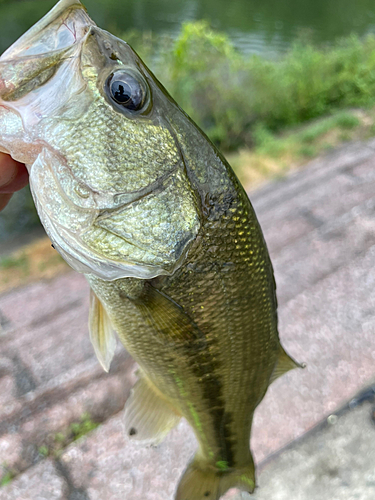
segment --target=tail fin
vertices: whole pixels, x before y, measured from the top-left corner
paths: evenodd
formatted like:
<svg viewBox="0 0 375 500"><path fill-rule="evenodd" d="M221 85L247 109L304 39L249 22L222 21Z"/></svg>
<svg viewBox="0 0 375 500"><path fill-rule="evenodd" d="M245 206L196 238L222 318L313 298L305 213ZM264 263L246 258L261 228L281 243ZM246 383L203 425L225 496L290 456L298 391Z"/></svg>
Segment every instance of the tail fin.
<svg viewBox="0 0 375 500"><path fill-rule="evenodd" d="M230 469L226 471L210 468L201 468L194 460L186 470L179 484L176 495L175 500L218 500L231 488L236 488L253 494L255 487L255 470L253 461L246 466L238 469Z"/></svg>

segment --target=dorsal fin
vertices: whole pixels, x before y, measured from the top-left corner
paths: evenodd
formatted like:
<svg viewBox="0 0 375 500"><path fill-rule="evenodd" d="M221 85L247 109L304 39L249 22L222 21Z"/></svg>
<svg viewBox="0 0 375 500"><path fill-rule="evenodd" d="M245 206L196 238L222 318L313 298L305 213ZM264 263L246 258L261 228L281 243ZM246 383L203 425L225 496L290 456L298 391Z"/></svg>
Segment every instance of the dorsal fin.
<svg viewBox="0 0 375 500"><path fill-rule="evenodd" d="M90 297L89 326L90 338L98 359L104 370L108 372L116 347L116 337L107 313L105 309L95 293L91 289Z"/></svg>

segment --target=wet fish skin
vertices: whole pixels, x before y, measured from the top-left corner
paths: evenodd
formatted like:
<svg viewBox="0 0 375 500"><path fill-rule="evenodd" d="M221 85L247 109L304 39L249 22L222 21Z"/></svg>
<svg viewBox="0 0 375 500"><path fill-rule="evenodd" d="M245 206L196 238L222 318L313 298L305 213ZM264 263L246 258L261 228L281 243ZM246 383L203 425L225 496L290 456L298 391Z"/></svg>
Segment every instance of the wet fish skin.
<svg viewBox="0 0 375 500"><path fill-rule="evenodd" d="M115 347L113 330L140 366L139 378L125 407L125 425L129 439L158 443L181 418L185 417L195 432L199 445L197 453L181 479L175 500L216 500L233 486L252 493L255 486L254 464L249 446L253 413L273 379L298 365L281 348L277 328L277 305L272 267L263 235L248 197L228 164L204 134L177 105L150 71L128 45L95 25L77 0L62 0L54 9L0 58L0 149L28 164L33 194L42 221L56 248L73 268L85 274L92 290L89 325L94 348L103 367L108 371ZM132 76L144 94L141 109L133 111L115 103L107 91L113 75L120 71Z"/></svg>

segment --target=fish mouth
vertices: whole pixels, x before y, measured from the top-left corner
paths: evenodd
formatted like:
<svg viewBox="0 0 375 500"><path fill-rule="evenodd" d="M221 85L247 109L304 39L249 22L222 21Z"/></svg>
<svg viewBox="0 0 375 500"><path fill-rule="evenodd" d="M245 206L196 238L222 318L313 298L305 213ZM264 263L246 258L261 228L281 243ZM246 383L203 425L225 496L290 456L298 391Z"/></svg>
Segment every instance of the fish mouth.
<svg viewBox="0 0 375 500"><path fill-rule="evenodd" d="M93 20L89 17L85 8L79 0L61 0L40 20L34 25L1 55L0 61L8 61L15 58L39 55L51 52L57 50L65 49L83 38L89 28L96 25Z"/></svg>
<svg viewBox="0 0 375 500"><path fill-rule="evenodd" d="M29 171L36 158L47 145L42 143L41 139L29 132L31 126L36 126L42 117L58 109L59 103L68 98L68 94L79 93L86 84L79 75L79 56L82 45L88 34L96 25L88 15L84 7L79 0L61 0L39 21L6 50L0 57L0 151L8 153L16 160L26 164ZM56 92L54 85L55 75L65 83L63 94L59 93L59 99L53 99ZM51 99L46 99L46 89L50 89Z"/></svg>

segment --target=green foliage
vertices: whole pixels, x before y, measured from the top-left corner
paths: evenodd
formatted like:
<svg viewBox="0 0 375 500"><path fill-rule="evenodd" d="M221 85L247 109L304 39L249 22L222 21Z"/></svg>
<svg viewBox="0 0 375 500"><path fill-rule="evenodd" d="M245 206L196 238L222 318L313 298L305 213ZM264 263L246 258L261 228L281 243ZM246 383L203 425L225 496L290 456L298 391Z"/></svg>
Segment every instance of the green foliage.
<svg viewBox="0 0 375 500"><path fill-rule="evenodd" d="M208 134L212 140L225 148L230 148L241 145L244 119L250 116L251 109L246 109L247 103L243 98L244 79L246 75L242 69L243 60L226 35L213 31L205 21L200 21L184 24L179 35L175 41L164 39L164 44L158 58L154 57L145 61L152 69L178 103ZM135 42L135 48L140 55L147 53L147 46L142 45L140 38L136 39L130 34L123 37L131 43L132 37Z"/></svg>
<svg viewBox="0 0 375 500"><path fill-rule="evenodd" d="M174 43L172 38L168 35L164 34L162 35L153 33L152 31L141 31L136 29L132 29L123 34L122 38L137 51L138 55L151 67L156 64L166 53L170 51Z"/></svg>
<svg viewBox="0 0 375 500"><path fill-rule="evenodd" d="M11 471L7 471L1 479L0 482L0 487L6 486L8 484L12 481L15 475L15 473Z"/></svg>
<svg viewBox="0 0 375 500"><path fill-rule="evenodd" d="M342 113L336 117L336 125L342 128L343 129L348 129L350 130L355 128L360 125L360 121L357 116L354 115L349 113Z"/></svg>
<svg viewBox="0 0 375 500"><path fill-rule="evenodd" d="M351 140L351 136L349 130L353 130L360 126L360 121L357 116L348 112L344 112L340 111L333 115L322 119L316 120L295 131L295 130L283 135L277 135L267 128L261 123L253 128L254 149L257 153L274 157L290 154L293 156L312 157L319 153L323 149L331 149L332 145L326 142L322 144L322 139L330 132L334 133L334 141L337 135L341 141Z"/></svg>
<svg viewBox="0 0 375 500"><path fill-rule="evenodd" d="M96 428L101 424L93 421L88 413L82 415L80 422L70 424L70 431L72 436L72 440L75 441L79 439Z"/></svg>
<svg viewBox="0 0 375 500"><path fill-rule="evenodd" d="M64 443L64 442L66 439L65 435L63 433L59 432L57 433L56 433L54 437L54 441L57 443Z"/></svg>
<svg viewBox="0 0 375 500"><path fill-rule="evenodd" d="M93 421L89 413L84 413L78 422L71 423L68 428L63 431L65 432L59 432L53 435L49 436L45 443L38 447L38 454L43 458L48 456L59 457L63 451L71 442L76 441L83 437L90 432L98 427L100 423Z"/></svg>
<svg viewBox="0 0 375 500"><path fill-rule="evenodd" d="M317 48L306 42L297 42L284 57L276 61L257 56L245 56L238 53L226 35L213 31L205 21L183 24L179 37L165 41L159 57L152 56L148 59L151 36L142 42L141 38L133 39L135 46L182 108L202 127L212 140L224 149L232 149L244 144L250 145L266 140L266 131L277 132L291 126L303 123L336 110L356 106L369 106L375 102L375 36L369 36L362 40L355 36L344 39L327 48ZM358 120L352 115L348 114L341 117L341 127L350 129L357 126ZM153 40L153 48L157 45Z"/></svg>
<svg viewBox="0 0 375 500"><path fill-rule="evenodd" d="M49 452L49 450L47 446L43 445L38 448L38 453L43 457L44 457L48 456Z"/></svg>
<svg viewBox="0 0 375 500"><path fill-rule="evenodd" d="M243 60L226 35L212 31L205 21L184 24L180 34L166 58L168 70L166 84L168 89L179 104L205 131L213 141L219 144L225 149L233 148L238 146L242 143L241 135L247 126L251 111L248 105L249 101L243 99L246 73L242 70Z"/></svg>
<svg viewBox="0 0 375 500"><path fill-rule="evenodd" d="M29 263L26 255L22 255L18 257L5 257L0 260L0 268L7 269L13 268L20 269L25 273L27 273L29 265Z"/></svg>
<svg viewBox="0 0 375 500"><path fill-rule="evenodd" d="M368 105L374 103L375 89L375 37L369 37L362 41L354 36L339 42L329 49L317 49L308 45L296 44L283 60L279 62L270 62L254 57L248 65L249 73L253 82L254 94L254 99L252 108L258 120L263 122L271 129L278 130L286 126L305 122L313 118L320 116L340 107L344 107Z"/></svg>

